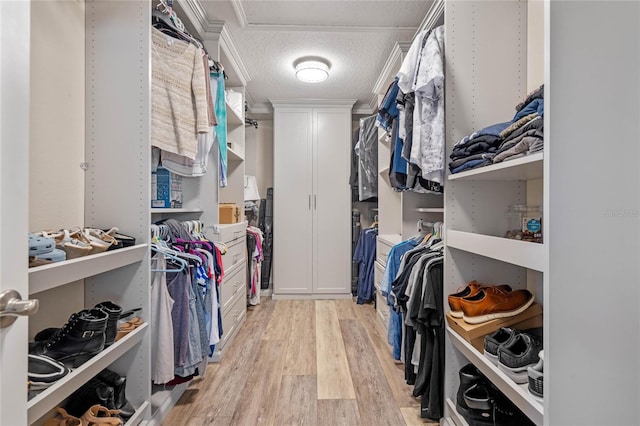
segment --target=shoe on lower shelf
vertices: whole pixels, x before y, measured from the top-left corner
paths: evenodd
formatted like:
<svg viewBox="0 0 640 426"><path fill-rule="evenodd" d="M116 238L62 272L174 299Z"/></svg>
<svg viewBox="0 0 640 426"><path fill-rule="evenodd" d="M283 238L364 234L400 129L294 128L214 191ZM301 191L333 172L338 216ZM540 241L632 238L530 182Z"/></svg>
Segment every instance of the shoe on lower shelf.
<svg viewBox="0 0 640 426"><path fill-rule="evenodd" d="M466 404L469 408L469 418L465 418L471 426L505 426L509 425L528 426L535 424L529 419L509 400L492 384L488 381L480 381L465 391L463 396Z"/></svg>
<svg viewBox="0 0 640 426"><path fill-rule="evenodd" d="M51 251L55 248L55 240L44 236L40 236L30 233L29 232L28 239L29 256L34 256L43 254L47 253Z"/></svg>
<svg viewBox="0 0 640 426"><path fill-rule="evenodd" d="M30 390L36 391L46 389L70 373L70 369L63 364L49 357L42 355L38 355L28 354L28 377Z"/></svg>
<svg viewBox="0 0 640 426"><path fill-rule="evenodd" d="M498 368L504 372L515 382L519 384L527 383L528 379L528 368L536 365L539 360L539 354L542 349L542 339L534 334L527 332L520 332L508 343L500 346L498 352Z"/></svg>
<svg viewBox="0 0 640 426"><path fill-rule="evenodd" d="M539 354L539 362L534 366L528 368L528 391L533 395L539 398L543 398L543 365L544 351L542 350Z"/></svg>
<svg viewBox="0 0 640 426"><path fill-rule="evenodd" d="M57 412L56 416L45 421L44 426L83 426L83 422L78 418L69 414L62 408L56 406L55 411Z"/></svg>
<svg viewBox="0 0 640 426"><path fill-rule="evenodd" d="M82 424L92 426L106 425L113 426L119 426L123 425L123 420L118 415L120 410L112 410L99 405L93 405L81 418Z"/></svg>

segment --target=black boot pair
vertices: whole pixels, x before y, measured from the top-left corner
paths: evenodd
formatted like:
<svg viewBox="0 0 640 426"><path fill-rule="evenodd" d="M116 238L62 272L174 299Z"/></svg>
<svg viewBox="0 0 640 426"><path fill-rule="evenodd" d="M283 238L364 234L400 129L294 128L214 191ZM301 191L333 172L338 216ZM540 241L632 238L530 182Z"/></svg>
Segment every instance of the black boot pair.
<svg viewBox="0 0 640 426"><path fill-rule="evenodd" d="M534 424L486 378L482 374L473 364L468 364L459 371L460 383L456 398L456 408L459 414L463 416L471 426L498 426L503 425L507 426L516 425L526 426Z"/></svg>
<svg viewBox="0 0 640 426"><path fill-rule="evenodd" d="M35 342L29 345L29 353L37 355L44 355L61 362L72 369L78 367L114 342L117 331L117 323L122 311L121 307L110 301L97 304L93 309L86 309L71 315L67 323L61 328L48 328L38 333L35 337Z"/></svg>
<svg viewBox="0 0 640 426"><path fill-rule="evenodd" d="M105 369L76 391L70 396L65 408L68 413L74 416L79 417L94 405L98 404L110 410L120 410L119 415L125 423L136 411L126 399L126 377L120 375L110 370Z"/></svg>

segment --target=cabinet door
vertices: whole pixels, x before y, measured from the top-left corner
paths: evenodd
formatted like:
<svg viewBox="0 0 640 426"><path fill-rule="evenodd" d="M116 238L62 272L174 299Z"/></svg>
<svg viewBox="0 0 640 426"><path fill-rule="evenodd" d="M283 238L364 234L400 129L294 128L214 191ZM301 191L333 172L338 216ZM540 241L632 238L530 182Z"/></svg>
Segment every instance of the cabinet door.
<svg viewBox="0 0 640 426"><path fill-rule="evenodd" d="M30 8L29 2L0 2L0 188L0 291L17 290L24 300L29 297L27 271L28 193L29 104ZM14 323L0 330L0 425L27 425L27 340L28 318L19 316Z"/></svg>
<svg viewBox="0 0 640 426"><path fill-rule="evenodd" d="M302 294L311 293L311 266L312 220L311 216L312 198L311 171L312 157L311 146L312 118L311 109L297 108L284 108L275 110L274 117L274 237L273 245L274 294Z"/></svg>
<svg viewBox="0 0 640 426"><path fill-rule="evenodd" d="M313 146L314 156L314 198L313 202L314 234L313 293L345 294L350 292L351 239L350 217L351 206L349 180L350 166L350 108L314 108L314 142Z"/></svg>

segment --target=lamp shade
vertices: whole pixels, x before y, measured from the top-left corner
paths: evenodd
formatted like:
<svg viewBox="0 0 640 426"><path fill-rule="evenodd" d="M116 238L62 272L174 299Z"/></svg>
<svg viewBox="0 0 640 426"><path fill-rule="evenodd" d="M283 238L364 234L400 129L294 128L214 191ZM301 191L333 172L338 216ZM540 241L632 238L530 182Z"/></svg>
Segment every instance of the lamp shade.
<svg viewBox="0 0 640 426"><path fill-rule="evenodd" d="M255 176L245 175L244 194L244 201L253 201L261 199L257 186L257 181Z"/></svg>

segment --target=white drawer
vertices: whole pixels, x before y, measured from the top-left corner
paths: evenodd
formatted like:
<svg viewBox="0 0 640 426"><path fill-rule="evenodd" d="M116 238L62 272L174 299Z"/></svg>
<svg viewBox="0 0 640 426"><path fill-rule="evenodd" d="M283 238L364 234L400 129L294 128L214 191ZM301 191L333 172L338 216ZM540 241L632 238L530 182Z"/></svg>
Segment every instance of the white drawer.
<svg viewBox="0 0 640 426"><path fill-rule="evenodd" d="M236 297L232 299L231 306L225 313L224 310L222 316L223 332L223 336L221 344L222 348L229 338L234 335L237 327L239 326L246 315L246 298L243 292L239 292Z"/></svg>
<svg viewBox="0 0 640 426"><path fill-rule="evenodd" d="M381 284L384 272L384 267L381 263L376 260L374 263L374 277L375 286L378 291L381 289Z"/></svg>
<svg viewBox="0 0 640 426"><path fill-rule="evenodd" d="M383 241L379 239L377 240L376 255L376 261L383 265L386 265L388 255L392 247L387 244Z"/></svg>
<svg viewBox="0 0 640 426"><path fill-rule="evenodd" d="M386 297L382 295L380 291L376 291L376 309L380 315L381 314L385 319L388 319L389 313L389 309L390 309L387 303Z"/></svg>
<svg viewBox="0 0 640 426"><path fill-rule="evenodd" d="M239 263L245 263L246 255L246 241L245 237L244 237L235 241L231 244L227 245L227 253L222 256L222 260L223 266L225 272L229 270Z"/></svg>
<svg viewBox="0 0 640 426"><path fill-rule="evenodd" d="M242 237L246 236L246 232L247 222L241 222L236 224L221 224L213 226L214 241L223 243L228 244Z"/></svg>
<svg viewBox="0 0 640 426"><path fill-rule="evenodd" d="M222 311L225 312L231 305L234 298L238 292L242 292L245 288L246 278L246 268L239 265L233 269L230 274L226 274L220 287L221 291L220 303Z"/></svg>

